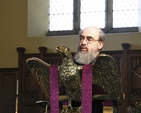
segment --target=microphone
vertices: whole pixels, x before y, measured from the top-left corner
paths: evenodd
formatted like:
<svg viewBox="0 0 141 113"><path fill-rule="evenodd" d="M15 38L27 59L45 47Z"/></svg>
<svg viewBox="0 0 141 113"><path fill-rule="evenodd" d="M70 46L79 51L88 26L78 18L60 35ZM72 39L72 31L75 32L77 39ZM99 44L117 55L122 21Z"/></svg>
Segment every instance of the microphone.
<svg viewBox="0 0 141 113"><path fill-rule="evenodd" d="M129 71L134 74L140 78L141 78L141 76L136 73L135 71L131 70Z"/></svg>

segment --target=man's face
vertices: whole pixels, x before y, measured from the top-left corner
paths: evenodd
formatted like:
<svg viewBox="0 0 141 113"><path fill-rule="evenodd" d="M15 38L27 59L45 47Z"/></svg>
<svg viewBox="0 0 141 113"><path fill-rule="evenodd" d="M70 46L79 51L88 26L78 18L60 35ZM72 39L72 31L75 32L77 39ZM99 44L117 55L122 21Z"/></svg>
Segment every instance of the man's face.
<svg viewBox="0 0 141 113"><path fill-rule="evenodd" d="M81 51L88 52L88 53L92 51L92 49L95 54L97 54L98 53L101 48L102 50L103 45L101 45L101 41L99 41L99 33L98 29L94 28L87 28L85 29L81 32L81 33L79 37L80 37L79 42L79 46L78 50Z"/></svg>
<svg viewBox="0 0 141 113"><path fill-rule="evenodd" d="M79 63L86 64L88 64L92 62L99 53L100 49L102 49L103 45L103 42L101 41L99 41L99 30L95 28L88 28L84 29L81 33L79 37L80 38L79 41L78 52L75 57L75 61Z"/></svg>

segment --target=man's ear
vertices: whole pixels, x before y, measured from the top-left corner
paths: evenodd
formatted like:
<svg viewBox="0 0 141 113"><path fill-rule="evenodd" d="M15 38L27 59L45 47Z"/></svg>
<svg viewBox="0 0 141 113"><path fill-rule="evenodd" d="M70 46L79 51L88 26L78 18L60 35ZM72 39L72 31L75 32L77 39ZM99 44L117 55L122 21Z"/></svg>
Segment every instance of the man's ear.
<svg viewBox="0 0 141 113"><path fill-rule="evenodd" d="M99 41L98 46L99 50L101 50L103 48L104 44L104 42L103 41Z"/></svg>

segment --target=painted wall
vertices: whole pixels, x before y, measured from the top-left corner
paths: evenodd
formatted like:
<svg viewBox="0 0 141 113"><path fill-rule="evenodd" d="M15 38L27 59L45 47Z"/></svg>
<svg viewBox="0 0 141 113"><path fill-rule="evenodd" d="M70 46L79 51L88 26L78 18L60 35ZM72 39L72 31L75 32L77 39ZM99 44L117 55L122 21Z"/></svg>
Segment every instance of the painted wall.
<svg viewBox="0 0 141 113"><path fill-rule="evenodd" d="M27 0L0 0L0 68L9 68L18 67L18 54L16 50L17 47L25 47L26 49L25 53L35 53L39 52L38 49L39 46L45 46L48 48L48 52L55 52L55 48L57 44L61 44L66 45L73 51L75 51L77 47L77 36L48 37L39 37L41 36L35 37L29 37L27 36L28 28L28 10L27 12L28 4L27 6L28 2ZM130 49L141 49L141 33L127 33L125 34L106 34L106 41L103 50L122 50L121 44L124 43L128 43L132 44ZM33 30L37 28L33 26Z"/></svg>

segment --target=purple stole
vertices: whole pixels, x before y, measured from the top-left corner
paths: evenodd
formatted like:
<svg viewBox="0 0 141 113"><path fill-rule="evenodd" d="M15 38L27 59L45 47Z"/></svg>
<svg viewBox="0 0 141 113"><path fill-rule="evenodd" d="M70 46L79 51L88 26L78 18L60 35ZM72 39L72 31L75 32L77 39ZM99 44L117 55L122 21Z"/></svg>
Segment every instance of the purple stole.
<svg viewBox="0 0 141 113"><path fill-rule="evenodd" d="M58 66L55 66L51 65L50 68L50 113L59 113L59 108L58 97L59 93L58 95L59 92L58 85Z"/></svg>
<svg viewBox="0 0 141 113"><path fill-rule="evenodd" d="M89 65L84 65L82 68L82 113L92 113L92 66L91 64ZM58 94L59 96L58 92L59 94L58 83L58 66L50 66L50 113L59 113L59 109Z"/></svg>
<svg viewBox="0 0 141 113"><path fill-rule="evenodd" d="M92 113L92 65L91 64L89 65L84 65L82 69L82 113Z"/></svg>

